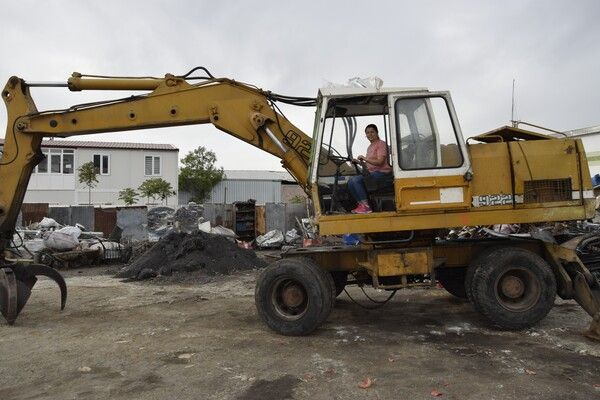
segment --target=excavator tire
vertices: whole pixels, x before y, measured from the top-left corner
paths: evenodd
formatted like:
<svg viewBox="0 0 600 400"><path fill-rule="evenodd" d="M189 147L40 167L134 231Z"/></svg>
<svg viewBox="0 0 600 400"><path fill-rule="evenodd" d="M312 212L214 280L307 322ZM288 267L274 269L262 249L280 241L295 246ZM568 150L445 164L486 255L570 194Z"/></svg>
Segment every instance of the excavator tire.
<svg viewBox="0 0 600 400"><path fill-rule="evenodd" d="M311 260L303 258L287 258L276 261L265 269L259 277L255 291L255 302L259 314L268 327L280 334L290 336L301 336L310 334L324 322L331 312L334 296L334 287L328 273L321 269Z"/></svg>
<svg viewBox="0 0 600 400"><path fill-rule="evenodd" d="M472 291L472 285L474 276L476 271L489 255L495 251L501 249L501 247L492 247L483 249L479 254L472 259L467 268L464 282L466 297L469 300L481 314L481 310L477 309L477 305L473 302Z"/></svg>
<svg viewBox="0 0 600 400"><path fill-rule="evenodd" d="M455 267L451 268L439 268L435 270L435 276L438 281L443 286L445 290L454 296L459 298L466 299L467 295L465 287L465 279L467 271L467 268L463 267Z"/></svg>
<svg viewBox="0 0 600 400"><path fill-rule="evenodd" d="M552 307L556 296L556 280L551 268L546 261L536 254L524 249L512 247L496 248L481 260L474 272L471 287L471 294L475 307L496 326L502 329L517 330L531 327L546 316Z"/></svg>
<svg viewBox="0 0 600 400"><path fill-rule="evenodd" d="M307 257L291 257L286 260L292 262L296 262L305 268L309 268L316 274L318 278L323 280L326 287L330 294L331 298L331 302L332 306L328 309L324 309L321 317L322 319L321 323L325 321L329 316L337 297L336 290L336 284L333 277L331 273L329 273L321 268L315 261Z"/></svg>

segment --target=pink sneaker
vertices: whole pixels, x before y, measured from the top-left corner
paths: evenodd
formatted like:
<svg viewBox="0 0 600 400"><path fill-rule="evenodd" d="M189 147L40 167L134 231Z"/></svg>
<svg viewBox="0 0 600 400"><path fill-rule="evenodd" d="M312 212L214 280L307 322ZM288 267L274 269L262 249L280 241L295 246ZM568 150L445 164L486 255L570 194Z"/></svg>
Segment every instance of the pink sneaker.
<svg viewBox="0 0 600 400"><path fill-rule="evenodd" d="M363 203L359 203L357 207L351 211L351 213L358 214L367 214L372 212L372 210L369 205Z"/></svg>

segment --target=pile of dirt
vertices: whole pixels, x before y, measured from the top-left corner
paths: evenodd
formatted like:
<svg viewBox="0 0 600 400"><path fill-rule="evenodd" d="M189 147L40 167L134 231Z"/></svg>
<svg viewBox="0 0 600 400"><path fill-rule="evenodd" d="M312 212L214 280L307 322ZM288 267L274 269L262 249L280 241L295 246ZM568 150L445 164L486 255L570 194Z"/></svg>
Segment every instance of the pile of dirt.
<svg viewBox="0 0 600 400"><path fill-rule="evenodd" d="M131 256L128 263L132 263L147 252L150 248L157 243L149 240L144 240L142 241L138 241L131 244Z"/></svg>
<svg viewBox="0 0 600 400"><path fill-rule="evenodd" d="M227 275L235 271L266 267L265 262L257 258L254 251L241 248L223 236L196 231L190 234L183 232L170 232L142 255L136 259L130 264L124 267L117 273L117 277L141 280L159 276L169 276L176 272L186 272L201 271L209 275L214 275L218 274Z"/></svg>

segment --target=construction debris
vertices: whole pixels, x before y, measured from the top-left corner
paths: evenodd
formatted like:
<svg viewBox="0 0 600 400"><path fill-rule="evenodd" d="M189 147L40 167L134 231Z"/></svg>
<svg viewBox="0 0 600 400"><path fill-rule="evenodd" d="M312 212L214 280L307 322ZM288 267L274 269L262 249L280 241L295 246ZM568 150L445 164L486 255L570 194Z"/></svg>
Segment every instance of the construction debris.
<svg viewBox="0 0 600 400"><path fill-rule="evenodd" d="M198 225L201 221L203 215L204 207L190 201L187 206L180 207L175 212L173 216L174 222L178 230L185 232L190 233L198 229Z"/></svg>
<svg viewBox="0 0 600 400"><path fill-rule="evenodd" d="M90 265L97 264L102 261L115 261L126 262L130 254L129 249L119 243L107 241L102 238L102 232L85 232L85 227L79 224L75 226L63 226L59 224L52 218L44 217L41 221L30 225L25 229L18 229L13 238L13 246L9 249L16 259L28 259L32 262L44 264L58 269L69 268L76 266Z"/></svg>
<svg viewBox="0 0 600 400"><path fill-rule="evenodd" d="M170 207L162 206L156 207L148 210L147 216L148 220L148 229L150 240L156 241L173 231L178 231L191 233L199 229L199 225L208 222L204 220L203 215L204 207L193 202L191 202L184 206L180 207L176 210Z"/></svg>
<svg viewBox="0 0 600 400"><path fill-rule="evenodd" d="M580 235L588 233L600 233L600 224L583 221L575 221L571 222L563 222L540 224L502 224L486 226L471 226L456 228L449 230L444 239L448 240L479 239L497 237L532 238L551 237L559 243Z"/></svg>
<svg viewBox="0 0 600 400"><path fill-rule="evenodd" d="M175 211L172 207L160 206L148 210L147 215L148 223L147 227L150 239L156 241L170 232L174 229L173 224Z"/></svg>
<svg viewBox="0 0 600 400"><path fill-rule="evenodd" d="M576 248L577 254L583 263L600 282L600 224L586 221L573 221L542 224L507 224L488 226L481 226L457 228L450 230L444 238L446 240L457 240L502 238L519 240L536 239L557 243L563 243L573 238L585 235Z"/></svg>
<svg viewBox="0 0 600 400"><path fill-rule="evenodd" d="M289 245L291 245L296 244L301 242L302 236L299 235L297 230L294 228L286 232L285 237L285 243Z"/></svg>
<svg viewBox="0 0 600 400"><path fill-rule="evenodd" d="M274 229L268 232L263 235L258 236L255 240L258 247L261 248L279 248L283 245L284 241L284 237L283 233L279 230Z"/></svg>
<svg viewBox="0 0 600 400"><path fill-rule="evenodd" d="M58 230L47 232L44 236L44 244L50 249L58 251L62 251L73 250L80 244L78 239L82 231L76 227L68 226Z"/></svg>
<svg viewBox="0 0 600 400"><path fill-rule="evenodd" d="M224 236L197 231L191 234L172 231L162 238L145 253L117 273L117 277L139 280L147 279L161 275L169 276L177 272L184 272L201 271L209 275L221 274L226 275L238 270L247 270L266 266L265 262L257 258L254 252L240 248Z"/></svg>

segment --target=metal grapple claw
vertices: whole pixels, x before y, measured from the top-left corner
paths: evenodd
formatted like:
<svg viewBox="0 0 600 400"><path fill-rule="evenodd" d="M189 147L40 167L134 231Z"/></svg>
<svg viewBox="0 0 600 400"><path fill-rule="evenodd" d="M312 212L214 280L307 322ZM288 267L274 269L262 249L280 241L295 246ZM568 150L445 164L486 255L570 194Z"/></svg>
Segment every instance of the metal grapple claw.
<svg viewBox="0 0 600 400"><path fill-rule="evenodd" d="M37 276L45 276L53 280L58 284L61 294L61 311L65 307L67 296L67 289L66 284L62 276L55 270L43 264L31 264L27 265L19 264L14 264L0 268L0 311L9 324L12 325L30 297L31 291L37 281Z"/></svg>
<svg viewBox="0 0 600 400"><path fill-rule="evenodd" d="M584 335L589 338L600 342L600 282L597 281L595 277L590 277L587 280L584 274L577 272L574 279L575 299L593 319L589 328L584 334Z"/></svg>
<svg viewBox="0 0 600 400"><path fill-rule="evenodd" d="M15 275L12 269L8 268L0 268L0 311L10 326L13 324L18 313L17 310L17 287Z"/></svg>

